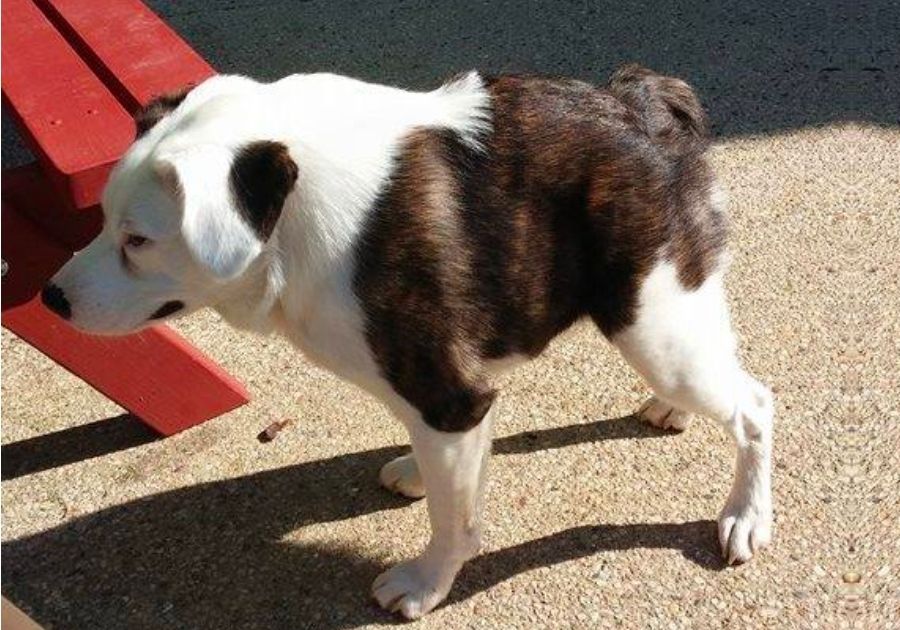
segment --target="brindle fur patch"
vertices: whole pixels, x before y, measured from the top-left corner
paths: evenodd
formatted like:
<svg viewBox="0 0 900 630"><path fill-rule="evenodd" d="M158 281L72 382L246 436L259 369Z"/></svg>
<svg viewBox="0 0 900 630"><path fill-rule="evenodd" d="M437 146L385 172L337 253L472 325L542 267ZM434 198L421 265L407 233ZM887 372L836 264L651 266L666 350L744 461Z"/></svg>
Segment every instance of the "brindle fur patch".
<svg viewBox="0 0 900 630"><path fill-rule="evenodd" d="M368 342L387 379L437 430L464 431L479 422L495 396L486 384L482 363L516 353L536 357L554 337L583 315L591 316L606 336L613 336L634 321L639 284L661 258L673 262L685 289L696 289L718 265L725 242L725 220L711 202L714 176L704 156L707 145L705 117L695 95L685 83L630 65L616 74L605 89L577 81L511 76L488 79L493 130L481 139L482 152L447 129L420 129L410 135L397 155L394 174L376 203L359 244L355 288L366 314Z"/></svg>
<svg viewBox="0 0 900 630"><path fill-rule="evenodd" d="M462 232L460 186L445 154L443 133L422 129L409 136L399 157L390 184L377 201L358 251L355 287L363 303L368 321L368 340L384 373L400 395L418 408L429 425L444 431L465 430L477 424L490 407L495 394L470 366L480 361L468 331L478 328L479 319L466 238Z"/></svg>

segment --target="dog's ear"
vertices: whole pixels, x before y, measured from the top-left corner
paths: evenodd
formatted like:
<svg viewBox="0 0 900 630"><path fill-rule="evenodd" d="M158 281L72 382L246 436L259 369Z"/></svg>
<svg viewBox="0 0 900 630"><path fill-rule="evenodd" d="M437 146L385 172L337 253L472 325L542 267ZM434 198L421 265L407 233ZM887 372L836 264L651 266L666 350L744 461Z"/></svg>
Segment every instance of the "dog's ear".
<svg viewBox="0 0 900 630"><path fill-rule="evenodd" d="M240 276L262 251L263 244L256 232L235 209L233 196L229 190L228 175L232 157L230 152L208 147L197 148L174 155L159 158L154 164L154 172L160 187L182 208L181 231L185 242L193 258L219 280L228 280Z"/></svg>
<svg viewBox="0 0 900 630"><path fill-rule="evenodd" d="M137 138L141 137L145 134L163 118L179 106L184 100L191 89L189 86L181 90L160 95L154 98L150 101L135 114L134 119L137 131Z"/></svg>
<svg viewBox="0 0 900 630"><path fill-rule="evenodd" d="M285 200L295 185L298 177L298 167L291 157L287 146L279 142L271 141L255 141L242 146L237 152L229 174L229 184L239 210L244 219L263 242L267 241L280 217Z"/></svg>

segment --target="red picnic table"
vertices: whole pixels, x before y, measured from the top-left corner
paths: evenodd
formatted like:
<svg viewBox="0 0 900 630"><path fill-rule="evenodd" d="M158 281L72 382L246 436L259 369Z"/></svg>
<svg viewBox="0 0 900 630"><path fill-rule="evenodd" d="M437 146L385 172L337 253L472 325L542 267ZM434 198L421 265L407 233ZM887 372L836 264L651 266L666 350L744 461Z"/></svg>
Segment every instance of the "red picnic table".
<svg viewBox="0 0 900 630"><path fill-rule="evenodd" d="M95 337L78 332L41 305L39 293L46 280L99 232L103 221L98 200L110 170L136 136L132 113L157 95L197 83L214 74L214 70L150 10L137 0L2 0L2 99L38 162L2 172L2 257L5 264L2 282L2 325L166 436L245 404L249 398L243 386L173 331L161 325L126 337Z"/></svg>

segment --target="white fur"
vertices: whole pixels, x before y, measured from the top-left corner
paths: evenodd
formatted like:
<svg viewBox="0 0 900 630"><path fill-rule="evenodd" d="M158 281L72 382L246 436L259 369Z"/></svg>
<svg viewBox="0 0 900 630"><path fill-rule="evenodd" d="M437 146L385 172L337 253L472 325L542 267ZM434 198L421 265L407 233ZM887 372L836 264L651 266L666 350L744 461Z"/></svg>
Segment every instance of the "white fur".
<svg viewBox="0 0 900 630"><path fill-rule="evenodd" d="M379 473L379 481L386 489L410 498L417 499L425 496L425 489L423 480L414 456L410 453L391 460L382 467Z"/></svg>
<svg viewBox="0 0 900 630"><path fill-rule="evenodd" d="M684 291L677 278L677 270L669 263L662 263L655 268L642 285L636 322L613 340L623 355L652 387L658 400L650 408L662 402L672 407L672 413L697 413L718 421L734 438L738 450L735 479L725 507L720 515L719 532L724 555L729 562L744 562L770 541L772 522L771 483L771 452L773 408L772 394L743 371L737 359L735 341L731 330L720 272L711 276L695 291Z"/></svg>
<svg viewBox="0 0 900 630"><path fill-rule="evenodd" d="M433 535L422 554L414 559L395 566L376 578L372 588L373 596L383 608L400 612L409 619L417 618L430 611L446 597L459 570L466 561L478 553L481 545L481 523L482 503L490 445L494 411L493 407L476 427L466 432L450 433L436 431L423 422L418 414L411 410L398 414L409 431L414 454L424 485Z"/></svg>
<svg viewBox="0 0 900 630"><path fill-rule="evenodd" d="M638 417L649 424L661 429L669 429L677 431L682 431L686 429L689 421L689 414L653 396L646 401L637 412Z"/></svg>

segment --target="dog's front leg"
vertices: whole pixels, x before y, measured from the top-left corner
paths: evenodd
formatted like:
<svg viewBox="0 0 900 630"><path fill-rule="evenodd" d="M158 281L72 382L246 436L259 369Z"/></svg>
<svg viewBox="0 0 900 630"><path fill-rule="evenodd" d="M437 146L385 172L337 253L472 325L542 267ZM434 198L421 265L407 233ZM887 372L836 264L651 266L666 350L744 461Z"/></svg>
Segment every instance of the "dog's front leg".
<svg viewBox="0 0 900 630"><path fill-rule="evenodd" d="M416 413L404 420L410 434L413 451L424 483L433 536L424 551L417 558L400 564L381 574L373 583L373 595L381 606L388 610L400 612L409 619L417 618L429 612L446 597L462 564L479 552L481 541L481 510L487 463L490 451L492 410L488 412L479 424L465 432L442 432L429 427Z"/></svg>

